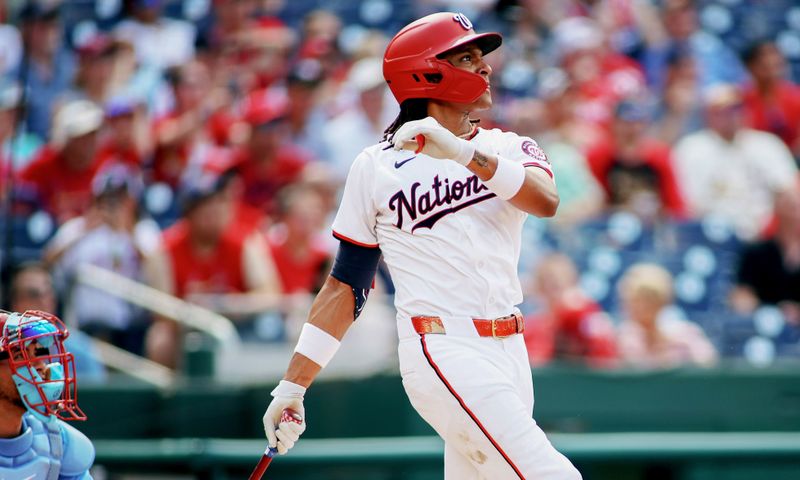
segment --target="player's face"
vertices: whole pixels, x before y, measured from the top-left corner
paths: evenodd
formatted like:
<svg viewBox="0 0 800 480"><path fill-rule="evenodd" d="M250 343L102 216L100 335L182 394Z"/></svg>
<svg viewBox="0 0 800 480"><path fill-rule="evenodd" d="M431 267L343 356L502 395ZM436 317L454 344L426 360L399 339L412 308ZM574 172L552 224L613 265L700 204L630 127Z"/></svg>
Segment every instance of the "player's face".
<svg viewBox="0 0 800 480"><path fill-rule="evenodd" d="M49 348L45 347L37 341L32 341L26 348L27 352L13 351L11 354L16 362L22 362L29 360L31 366L37 370L39 375L46 380L50 379L47 365L51 352ZM3 358L0 362L0 405L6 403L20 410L24 411L25 407L12 377L8 358Z"/></svg>
<svg viewBox="0 0 800 480"><path fill-rule="evenodd" d="M489 83L492 70L491 66L485 61L481 49L474 44L469 44L446 54L443 58L456 67L481 75ZM476 101L470 104L469 111L489 109L492 105L491 89L488 85L487 88Z"/></svg>

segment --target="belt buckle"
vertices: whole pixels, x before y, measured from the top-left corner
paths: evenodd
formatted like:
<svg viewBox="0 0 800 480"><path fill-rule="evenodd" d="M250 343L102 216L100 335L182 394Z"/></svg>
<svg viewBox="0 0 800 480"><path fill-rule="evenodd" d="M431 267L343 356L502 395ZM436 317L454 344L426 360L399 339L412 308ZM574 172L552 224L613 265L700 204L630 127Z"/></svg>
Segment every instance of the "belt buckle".
<svg viewBox="0 0 800 480"><path fill-rule="evenodd" d="M497 318L494 318L489 321L491 321L491 325L492 337L496 339L501 339L506 338L510 335L502 335L498 336L496 331L497 327Z"/></svg>

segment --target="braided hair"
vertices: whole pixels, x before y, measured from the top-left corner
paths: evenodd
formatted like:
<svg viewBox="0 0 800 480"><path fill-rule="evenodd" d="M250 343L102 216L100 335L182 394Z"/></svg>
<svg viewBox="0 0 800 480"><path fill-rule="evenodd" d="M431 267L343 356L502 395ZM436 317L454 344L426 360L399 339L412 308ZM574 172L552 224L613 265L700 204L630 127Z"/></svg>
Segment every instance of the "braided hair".
<svg viewBox="0 0 800 480"><path fill-rule="evenodd" d="M383 136L382 141L390 141L395 132L404 124L410 121L423 119L428 116L428 99L422 98L412 98L403 101L400 107L400 112L394 121L385 129Z"/></svg>

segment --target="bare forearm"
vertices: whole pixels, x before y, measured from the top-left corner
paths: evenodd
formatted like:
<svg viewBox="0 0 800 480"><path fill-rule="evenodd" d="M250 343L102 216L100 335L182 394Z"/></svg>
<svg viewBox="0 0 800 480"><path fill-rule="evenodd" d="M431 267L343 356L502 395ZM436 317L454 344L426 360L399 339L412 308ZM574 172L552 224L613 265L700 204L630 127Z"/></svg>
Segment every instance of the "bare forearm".
<svg viewBox="0 0 800 480"><path fill-rule="evenodd" d="M543 170L534 167L526 169L525 179L519 191L509 202L517 208L528 213L541 217L550 217L554 215L559 203L559 197L553 181ZM490 180L497 170L499 160L496 156L484 153L476 150L472 160L466 167L474 173L483 181Z"/></svg>
<svg viewBox="0 0 800 480"><path fill-rule="evenodd" d="M329 276L315 300L310 311L308 322L340 340L352 324L353 320L355 302L351 287ZM301 354L295 353L290 362L284 379L307 388L313 381L321 369L320 365Z"/></svg>

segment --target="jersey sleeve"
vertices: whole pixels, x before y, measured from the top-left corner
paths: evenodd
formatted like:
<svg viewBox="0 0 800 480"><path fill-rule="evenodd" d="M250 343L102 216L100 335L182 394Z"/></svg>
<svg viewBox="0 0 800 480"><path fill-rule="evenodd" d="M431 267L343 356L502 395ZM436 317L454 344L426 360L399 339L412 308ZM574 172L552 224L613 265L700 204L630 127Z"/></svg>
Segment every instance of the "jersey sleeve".
<svg viewBox="0 0 800 480"><path fill-rule="evenodd" d="M348 174L339 208L333 223L333 235L340 240L364 247L377 248L378 242L376 233L377 215L377 209L374 199L373 192L375 177L373 158L365 152L362 152L353 163Z"/></svg>
<svg viewBox="0 0 800 480"><path fill-rule="evenodd" d="M530 137L507 133L510 137L500 154L505 158L522 163L524 167L528 168L530 167L543 169L551 178L554 178L552 167L543 149Z"/></svg>

